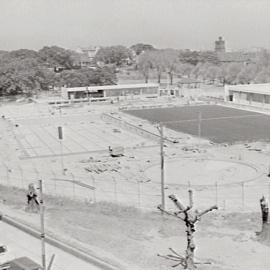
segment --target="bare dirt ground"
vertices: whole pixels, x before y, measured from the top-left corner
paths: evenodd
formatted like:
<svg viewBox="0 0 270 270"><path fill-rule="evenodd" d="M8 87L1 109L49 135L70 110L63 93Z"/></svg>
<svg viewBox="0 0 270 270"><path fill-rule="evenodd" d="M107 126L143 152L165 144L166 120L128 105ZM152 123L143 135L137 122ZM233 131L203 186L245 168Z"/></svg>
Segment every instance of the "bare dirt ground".
<svg viewBox="0 0 270 270"><path fill-rule="evenodd" d="M0 145L1 171L1 210L33 226L38 226L38 216L24 212L25 199L23 190L12 190L13 186L26 189L28 184L42 178L44 182L47 197L47 228L54 234L83 248L121 264L126 269L168 269L170 263L161 258L157 257L157 253L166 254L170 246L183 253L186 244L184 226L167 217L162 219L156 208L160 202L159 165L159 146L157 142L114 124L102 120L101 114L105 112L129 121L152 132L158 133L157 129L145 121L129 117L118 111L118 104L92 104L79 107L63 108L61 112L43 103L15 104L1 105L0 115L5 115L5 119L0 119L1 133ZM204 217L199 225L196 240L198 247L196 255L199 261L211 261L211 265L200 265L198 269L225 269L262 270L270 268L269 247L255 240L255 232L260 230L259 198L263 195L270 197L269 179L267 176L269 164L269 143L259 142L229 146L213 145L206 140L179 133L166 129L165 134L168 138L178 138L179 144L166 144L166 195L173 193L178 195L183 201L187 202L187 189L192 188L195 192L195 207L201 209L217 203L220 211ZM114 159L108 156L108 146L116 144L126 146L124 157ZM63 160L60 156L61 152L57 131L58 125L64 125ZM172 206L167 199L166 204L169 210ZM168 100L163 99L158 102L166 104ZM119 105L128 105L131 101L126 101Z"/></svg>

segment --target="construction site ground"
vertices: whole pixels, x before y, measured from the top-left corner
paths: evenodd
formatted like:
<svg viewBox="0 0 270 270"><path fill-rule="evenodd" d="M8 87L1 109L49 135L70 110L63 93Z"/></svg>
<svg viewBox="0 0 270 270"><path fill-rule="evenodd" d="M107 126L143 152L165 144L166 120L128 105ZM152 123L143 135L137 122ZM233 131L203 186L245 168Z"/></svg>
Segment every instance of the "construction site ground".
<svg viewBox="0 0 270 270"><path fill-rule="evenodd" d="M157 101L134 102L126 101L119 104L88 104L59 108L49 107L43 99L36 102L16 102L4 104L0 107L0 125L1 131L0 146L1 170L0 175L2 211L32 226L38 226L38 215L25 212L26 200L25 191L30 183L37 183L38 178L43 180L48 205L46 211L46 225L48 230L59 237L89 251L117 262L127 269L168 269L169 262L157 256L157 254L167 254L169 246L183 253L186 245L184 224L172 218L161 216L156 207L161 203L160 178L160 150L157 126L145 120L127 114L118 107L139 106L155 106ZM188 200L188 189L194 189L195 208L203 209L217 203L219 210L207 216L198 224L196 258L201 262L212 262L199 265L199 269L225 269L262 270L270 268L269 244L256 241L256 231L260 230L261 223L259 201L262 194L270 198L270 182L267 176L269 169L269 144L266 140L229 145L212 143L206 138L201 138L165 128L165 196L175 194L186 204ZM124 157L113 158L109 156L108 146L125 146ZM165 98L159 98L158 103L163 106L184 106L186 101ZM63 127L63 141L59 140L57 131L59 126ZM104 113L119 120L114 122L104 118ZM166 209L173 209L173 206L166 197ZM193 104L202 103L196 100L188 101ZM148 131L140 134L142 129Z"/></svg>

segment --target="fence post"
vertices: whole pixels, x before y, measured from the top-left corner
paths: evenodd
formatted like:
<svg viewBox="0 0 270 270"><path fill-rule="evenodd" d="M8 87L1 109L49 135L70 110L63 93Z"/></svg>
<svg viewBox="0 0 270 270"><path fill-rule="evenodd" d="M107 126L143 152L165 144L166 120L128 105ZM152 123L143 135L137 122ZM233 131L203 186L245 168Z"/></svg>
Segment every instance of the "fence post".
<svg viewBox="0 0 270 270"><path fill-rule="evenodd" d="M226 200L227 199L223 200L223 208L225 212L226 209Z"/></svg>
<svg viewBox="0 0 270 270"><path fill-rule="evenodd" d="M75 199L75 178L73 173L71 173L72 179L72 186L73 200Z"/></svg>
<svg viewBox="0 0 270 270"><path fill-rule="evenodd" d="M218 205L218 184L216 180L215 185L215 204Z"/></svg>
<svg viewBox="0 0 270 270"><path fill-rule="evenodd" d="M23 187L24 189L24 184L23 171L20 165L19 167L21 178L22 189Z"/></svg>
<svg viewBox="0 0 270 270"><path fill-rule="evenodd" d="M113 177L114 187L114 197L116 204L118 202L117 193L117 184L115 178L116 177Z"/></svg>
<svg viewBox="0 0 270 270"><path fill-rule="evenodd" d="M95 179L93 175L91 175L92 180L93 192L93 202L96 203L96 195L95 190L96 188Z"/></svg>
<svg viewBox="0 0 270 270"><path fill-rule="evenodd" d="M138 207L141 208L141 187L139 179L137 182L138 188Z"/></svg>
<svg viewBox="0 0 270 270"><path fill-rule="evenodd" d="M7 166L6 167L6 176L7 184L10 185L11 183L10 184L9 170Z"/></svg>
<svg viewBox="0 0 270 270"><path fill-rule="evenodd" d="M54 193L56 197L57 193L57 187L56 182L57 180L56 179L57 177L54 171L52 169L52 173L54 180Z"/></svg>
<svg viewBox="0 0 270 270"><path fill-rule="evenodd" d="M244 182L241 183L242 190L241 188L242 192L242 208L244 208L245 204L245 193L244 186Z"/></svg>

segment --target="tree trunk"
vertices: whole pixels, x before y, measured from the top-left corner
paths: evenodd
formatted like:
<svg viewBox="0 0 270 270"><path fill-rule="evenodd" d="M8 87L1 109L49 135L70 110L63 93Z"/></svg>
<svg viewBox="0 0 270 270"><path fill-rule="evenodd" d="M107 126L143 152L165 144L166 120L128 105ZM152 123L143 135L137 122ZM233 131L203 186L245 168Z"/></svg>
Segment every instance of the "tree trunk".
<svg viewBox="0 0 270 270"><path fill-rule="evenodd" d="M188 216L188 214L186 214L185 220L187 231L186 229L187 239L187 245L185 261L186 262L185 269L191 270L195 270L194 258L195 248L194 237L193 235L195 231L195 226L193 222L191 222Z"/></svg>
<svg viewBox="0 0 270 270"><path fill-rule="evenodd" d="M145 83L148 83L148 75L145 75Z"/></svg>
<svg viewBox="0 0 270 270"><path fill-rule="evenodd" d="M171 72L169 72L170 84L171 85L173 85L173 73Z"/></svg>
<svg viewBox="0 0 270 270"><path fill-rule="evenodd" d="M261 212L262 216L262 229L260 233L259 234L259 238L263 241L265 241L270 242L270 223L269 210L269 206L267 201L264 196L260 199Z"/></svg>
<svg viewBox="0 0 270 270"><path fill-rule="evenodd" d="M161 81L161 75L162 74L158 73L158 81L159 85Z"/></svg>

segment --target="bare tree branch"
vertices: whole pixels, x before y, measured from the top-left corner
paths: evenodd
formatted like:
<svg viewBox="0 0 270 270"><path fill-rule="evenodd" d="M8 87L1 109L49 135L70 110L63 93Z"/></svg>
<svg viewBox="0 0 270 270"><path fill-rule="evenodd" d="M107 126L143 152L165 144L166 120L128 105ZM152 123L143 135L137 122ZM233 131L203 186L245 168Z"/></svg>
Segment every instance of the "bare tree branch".
<svg viewBox="0 0 270 270"><path fill-rule="evenodd" d="M172 213L163 209L162 208L160 204L157 208L162 212L167 214L168 215L175 217L183 221L185 220L181 217L179 216L178 216L174 213Z"/></svg>
<svg viewBox="0 0 270 270"><path fill-rule="evenodd" d="M219 208L215 205L201 212L198 212L196 216L197 217L199 218L204 215L213 210L217 210Z"/></svg>
<svg viewBox="0 0 270 270"><path fill-rule="evenodd" d="M185 211L181 211L183 210L174 212L175 215L179 215L180 214L185 213Z"/></svg>
<svg viewBox="0 0 270 270"><path fill-rule="evenodd" d="M164 258L168 260L180 262L179 261L183 260L178 258L173 258L171 254L171 256L169 255L163 255L157 254L158 257Z"/></svg>
<svg viewBox="0 0 270 270"><path fill-rule="evenodd" d="M177 253L174 249L170 248L169 249L170 251L179 257L184 258L183 256Z"/></svg>
<svg viewBox="0 0 270 270"><path fill-rule="evenodd" d="M179 210L185 212L187 208L184 206L174 194L170 195L169 197L173 202Z"/></svg>
<svg viewBox="0 0 270 270"><path fill-rule="evenodd" d="M181 262L178 263L178 264L171 266L174 268L180 265L184 266L185 268L186 264L187 263L181 261Z"/></svg>

